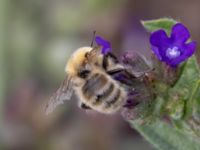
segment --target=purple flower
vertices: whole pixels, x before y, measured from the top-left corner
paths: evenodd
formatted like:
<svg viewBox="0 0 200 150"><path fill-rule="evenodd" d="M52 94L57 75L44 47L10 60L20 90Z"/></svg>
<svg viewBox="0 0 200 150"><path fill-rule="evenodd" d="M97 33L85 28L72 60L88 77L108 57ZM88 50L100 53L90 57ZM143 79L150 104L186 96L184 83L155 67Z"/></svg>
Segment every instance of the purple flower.
<svg viewBox="0 0 200 150"><path fill-rule="evenodd" d="M99 36L97 36L96 35L95 40L97 44L97 45L102 46L102 54L106 55L107 53L111 51L111 46L110 42L109 42L105 40Z"/></svg>
<svg viewBox="0 0 200 150"><path fill-rule="evenodd" d="M152 46L152 49L154 53L158 58L159 60L164 62L170 66L173 67L175 67L182 62L188 59L194 52L196 48L196 42L192 41L193 42L187 42L190 37L190 34L188 30L183 24L179 23L176 23L172 28L171 34L169 38L166 33L163 29L161 29L156 31L151 34L150 38L150 42Z"/></svg>

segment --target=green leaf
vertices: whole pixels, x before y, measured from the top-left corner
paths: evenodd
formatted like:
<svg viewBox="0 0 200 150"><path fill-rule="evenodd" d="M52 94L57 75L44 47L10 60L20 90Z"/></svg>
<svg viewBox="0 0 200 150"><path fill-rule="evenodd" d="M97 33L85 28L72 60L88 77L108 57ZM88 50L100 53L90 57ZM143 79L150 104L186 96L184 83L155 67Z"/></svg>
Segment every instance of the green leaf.
<svg viewBox="0 0 200 150"><path fill-rule="evenodd" d="M181 69L181 74L179 78L179 79L174 86L174 87L169 90L169 97L167 106L168 114L173 120L173 122L174 126L178 128L180 131L189 133L196 136L200 136L200 70L195 56L194 56L190 58L189 59Z"/></svg>
<svg viewBox="0 0 200 150"><path fill-rule="evenodd" d="M197 140L190 136L173 128L169 125L168 124L161 121L157 121L153 123L149 124L142 124L136 121L130 121L131 126L133 127L141 133L146 139L148 141L152 144L158 149L163 150L199 150L200 146L200 144Z"/></svg>
<svg viewBox="0 0 200 150"><path fill-rule="evenodd" d="M169 18L160 18L162 19L149 20L145 21L141 21L142 24L147 31L152 32L156 30L163 29L169 34L172 26L178 22L173 19Z"/></svg>
<svg viewBox="0 0 200 150"><path fill-rule="evenodd" d="M191 86L197 81L200 79L200 72L199 67L197 63L196 57L194 55L193 57L189 58L184 67L182 71L182 73L179 79L174 87L174 88L178 89L179 88L185 87L183 88L189 88L191 91Z"/></svg>
<svg viewBox="0 0 200 150"><path fill-rule="evenodd" d="M193 118L197 121L196 122L200 123L200 81L199 79L196 83L196 84L193 89L192 94L190 98L190 105L191 105L190 107L188 103L189 110L190 109L192 110L192 114ZM199 129L200 127L198 123ZM200 129L199 130L200 132Z"/></svg>
<svg viewBox="0 0 200 150"><path fill-rule="evenodd" d="M186 105L184 112L185 112L187 116L191 114L191 111L193 107L194 94L196 93L196 88L198 81L199 83L200 76L200 72L199 67L197 63L196 58L194 55L193 57L189 58L189 59L186 63L184 67L183 67L181 71L181 75L179 79L174 86L169 92L170 96L170 100L172 101L176 99L183 101L184 99L186 102L187 107Z"/></svg>

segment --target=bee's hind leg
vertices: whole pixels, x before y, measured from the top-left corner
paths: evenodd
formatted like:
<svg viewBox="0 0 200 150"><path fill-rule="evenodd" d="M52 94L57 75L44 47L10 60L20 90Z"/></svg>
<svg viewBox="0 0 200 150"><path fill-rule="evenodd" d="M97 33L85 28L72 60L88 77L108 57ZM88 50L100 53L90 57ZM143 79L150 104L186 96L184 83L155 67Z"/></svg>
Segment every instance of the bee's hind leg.
<svg viewBox="0 0 200 150"><path fill-rule="evenodd" d="M92 109L84 103L83 102L79 102L79 106L82 110L83 109L87 110Z"/></svg>

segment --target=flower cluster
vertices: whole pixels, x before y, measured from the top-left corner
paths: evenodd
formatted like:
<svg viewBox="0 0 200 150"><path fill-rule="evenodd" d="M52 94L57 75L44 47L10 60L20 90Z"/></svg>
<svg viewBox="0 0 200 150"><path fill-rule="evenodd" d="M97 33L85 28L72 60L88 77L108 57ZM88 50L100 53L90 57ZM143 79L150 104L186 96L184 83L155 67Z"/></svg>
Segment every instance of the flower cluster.
<svg viewBox="0 0 200 150"><path fill-rule="evenodd" d="M165 84L171 86L171 82L168 82L168 80L177 79L175 74L173 74L177 72L172 72L171 76L169 72L166 77L159 68L153 68L157 66L150 67L147 60L141 55L134 51L126 51L122 56L120 62L124 67L126 71L115 73L117 74L112 74L113 79L114 79L121 83L125 87L128 92L126 103L123 105L124 109L123 114L126 110L128 113L136 107L138 108L143 101L142 107L145 108L144 104L148 104L149 101L153 100L160 89L156 89L156 83L150 83L154 80L158 79L158 82L164 82L159 85ZM169 37L164 29L160 29L152 32L150 38L150 42L152 50L155 55L161 62L165 62L169 67L166 68L173 68L170 70L177 70L179 64L185 61L194 54L196 47L196 42L189 40L190 34L188 30L184 25L180 23L176 23L176 24L172 26L171 33ZM111 44L100 36L96 36L95 40L97 45L102 47L102 54L106 56L107 54L111 52ZM157 74L152 71L158 69L160 72ZM164 68L164 72L169 70ZM169 77L171 79L164 80ZM137 109L137 113L141 109ZM132 114L127 114L130 115L132 116ZM159 67L163 67L162 65ZM144 111L146 110L142 109Z"/></svg>

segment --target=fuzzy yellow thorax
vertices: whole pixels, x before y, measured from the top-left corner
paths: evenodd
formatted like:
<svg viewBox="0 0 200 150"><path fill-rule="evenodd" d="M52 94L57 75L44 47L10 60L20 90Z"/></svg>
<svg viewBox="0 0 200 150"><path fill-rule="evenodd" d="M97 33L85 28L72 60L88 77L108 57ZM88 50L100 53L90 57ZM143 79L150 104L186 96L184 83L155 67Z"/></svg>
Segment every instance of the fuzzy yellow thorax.
<svg viewBox="0 0 200 150"><path fill-rule="evenodd" d="M91 48L93 47L82 47L78 49L72 54L72 55L69 59L67 63L65 68L65 72L71 75L75 75L77 72L78 67L80 66L85 59L85 54L93 49Z"/></svg>

